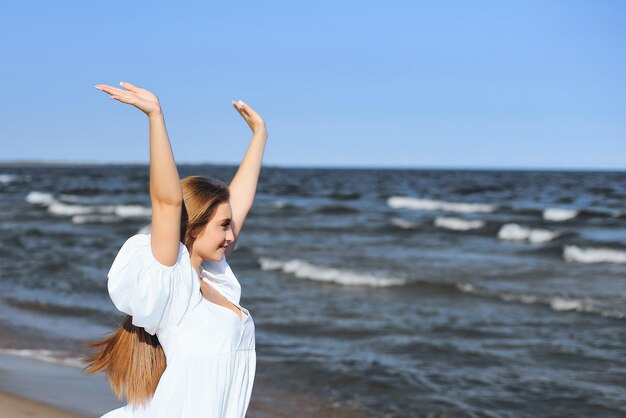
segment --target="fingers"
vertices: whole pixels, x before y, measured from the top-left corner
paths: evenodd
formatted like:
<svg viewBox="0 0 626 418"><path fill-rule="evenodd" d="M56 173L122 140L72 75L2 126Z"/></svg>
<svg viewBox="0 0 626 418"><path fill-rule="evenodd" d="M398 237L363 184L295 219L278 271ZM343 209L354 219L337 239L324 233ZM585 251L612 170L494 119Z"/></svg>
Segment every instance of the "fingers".
<svg viewBox="0 0 626 418"><path fill-rule="evenodd" d="M97 89L112 95L115 94L119 95L122 94L126 93L126 91L121 89L110 86L104 84L100 84L93 87L97 88Z"/></svg>
<svg viewBox="0 0 626 418"><path fill-rule="evenodd" d="M237 102L233 101L232 100L233 106L235 108L246 121L249 124L251 121L251 116L249 112L248 113L249 106L246 105L243 101L239 100Z"/></svg>
<svg viewBox="0 0 626 418"><path fill-rule="evenodd" d="M142 90L130 83L126 82L120 82L120 85L130 91L135 92Z"/></svg>
<svg viewBox="0 0 626 418"><path fill-rule="evenodd" d="M128 95L129 91L102 84L100 84L93 87L108 94L110 99L118 100L123 103L130 103Z"/></svg>
<svg viewBox="0 0 626 418"><path fill-rule="evenodd" d="M247 119L250 119L256 116L256 112L246 103L241 100L236 101L238 102L232 101L234 108L239 111L239 113Z"/></svg>
<svg viewBox="0 0 626 418"><path fill-rule="evenodd" d="M241 100L236 101L238 102L232 101L234 107L239 111L246 109L247 111L247 105Z"/></svg>
<svg viewBox="0 0 626 418"><path fill-rule="evenodd" d="M264 123L262 119L259 114L246 103L241 100L236 101L238 102L232 101L234 107L249 124L254 122L255 123Z"/></svg>
<svg viewBox="0 0 626 418"><path fill-rule="evenodd" d="M138 92L143 89L141 89L130 83L126 82L120 82L120 85L127 90L125 90L114 87L104 84L100 84L93 86L96 88L107 93L112 94L118 94L127 93L128 91L133 92Z"/></svg>

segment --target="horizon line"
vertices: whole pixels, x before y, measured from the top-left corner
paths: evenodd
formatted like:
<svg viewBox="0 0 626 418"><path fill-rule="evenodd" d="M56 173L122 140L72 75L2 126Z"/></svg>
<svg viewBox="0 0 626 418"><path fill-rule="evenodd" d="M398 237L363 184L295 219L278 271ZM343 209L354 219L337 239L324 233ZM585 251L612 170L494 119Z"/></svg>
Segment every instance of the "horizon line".
<svg viewBox="0 0 626 418"><path fill-rule="evenodd" d="M466 171L550 171L573 172L626 172L626 167L616 168L618 167L600 168L540 166L531 167L515 166L434 166L423 165L421 166L391 165L314 165L290 165L265 163L261 166L267 168L292 169L355 169L401 170ZM136 165L149 166L149 162L143 161L91 161L85 160L81 161L75 160L0 160L0 167L6 167L24 165L32 165L43 166L48 165L57 166L61 165L68 166L75 166L96 165L100 166L109 165ZM175 164L180 165L193 165L236 166L240 163L222 162L196 162L182 161Z"/></svg>

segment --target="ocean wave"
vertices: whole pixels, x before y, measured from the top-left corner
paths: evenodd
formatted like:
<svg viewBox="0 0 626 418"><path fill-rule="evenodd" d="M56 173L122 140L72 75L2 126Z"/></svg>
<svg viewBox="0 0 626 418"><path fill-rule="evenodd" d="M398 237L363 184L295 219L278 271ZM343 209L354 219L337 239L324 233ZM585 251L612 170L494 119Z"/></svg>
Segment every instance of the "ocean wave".
<svg viewBox="0 0 626 418"><path fill-rule="evenodd" d="M262 270L281 270L282 272L290 274L297 278L325 282L332 282L337 284L349 286L356 285L362 285L376 287L401 286L407 283L406 279L376 276L366 273L361 273L349 270L315 265L303 260L295 259L284 261L263 257L258 258Z"/></svg>
<svg viewBox="0 0 626 418"><path fill-rule="evenodd" d="M450 202L427 199L422 199L404 196L392 196L387 199L388 206L395 208L403 208L415 210L438 211L442 211L468 213L489 213L497 210L497 205L474 203Z"/></svg>
<svg viewBox="0 0 626 418"><path fill-rule="evenodd" d="M470 283L457 283L457 287L461 292L486 297L496 298L506 302L511 302L529 304L538 304L547 306L554 311L558 312L567 311L573 311L594 314L617 319L622 319L626 318L626 310L612 307L600 301L589 298L577 298L562 296L547 296L528 294L519 294L493 291ZM626 300L621 299L614 303L615 307L625 306Z"/></svg>
<svg viewBox="0 0 626 418"><path fill-rule="evenodd" d="M81 357L77 357L66 351L56 351L44 349L22 349L0 348L0 353L3 353L25 357L51 363L74 367L82 370L86 366Z"/></svg>
<svg viewBox="0 0 626 418"><path fill-rule="evenodd" d="M101 317L102 311L91 306L82 304L77 305L76 303L66 298L53 302L44 301L40 298L36 299L23 299L9 296L4 298L7 304L22 310L36 313L48 316L56 316L77 317L84 318L88 316L96 316Z"/></svg>
<svg viewBox="0 0 626 418"><path fill-rule="evenodd" d="M49 205L55 199L51 193L47 193L36 191L32 191L27 194L25 200L29 203L34 204L38 204Z"/></svg>
<svg viewBox="0 0 626 418"><path fill-rule="evenodd" d="M578 216L585 218L608 218L610 219L619 218L625 213L619 209L605 208L595 208L589 208L581 210Z"/></svg>
<svg viewBox="0 0 626 418"><path fill-rule="evenodd" d="M485 225L485 221L479 220L466 220L461 218L455 217L437 217L434 221L434 226L452 230L464 231L468 230L481 228Z"/></svg>
<svg viewBox="0 0 626 418"><path fill-rule="evenodd" d="M96 196L85 196L66 194L61 194L58 196L60 200L71 203L93 203L101 199L100 197Z"/></svg>
<svg viewBox="0 0 626 418"><path fill-rule="evenodd" d="M53 194L35 191L30 191L26 197L28 203L46 206L49 213L58 216L68 216L72 217L72 222L78 224L90 222L114 222L116 216L118 221L127 218L143 218L150 217L152 213L151 208L140 205L122 205L90 206L67 203L55 198Z"/></svg>
<svg viewBox="0 0 626 418"><path fill-rule="evenodd" d="M0 174L0 183L3 184L8 184L16 180L17 176L16 175L8 174Z"/></svg>
<svg viewBox="0 0 626 418"><path fill-rule="evenodd" d="M151 208L139 205L114 205L113 208L113 213L118 216L124 218L145 217L149 217L153 214Z"/></svg>
<svg viewBox="0 0 626 418"><path fill-rule="evenodd" d="M543 210L542 215L543 219L549 221L563 221L575 218L579 214L578 210L571 209L557 208L547 208Z"/></svg>
<svg viewBox="0 0 626 418"><path fill-rule="evenodd" d="M563 250L563 257L567 262L590 263L603 263L626 264L626 251L622 251L609 248L598 248L590 247L584 248L573 245L566 245Z"/></svg>
<svg viewBox="0 0 626 418"><path fill-rule="evenodd" d="M79 205L73 205L65 203L55 199L53 199L48 206L48 212L55 215L67 216L71 216L81 214L86 214L93 213L97 211L97 207L90 207Z"/></svg>
<svg viewBox="0 0 626 418"><path fill-rule="evenodd" d="M117 216L111 215L74 215L71 220L73 224L103 223L114 223L122 221L124 219Z"/></svg>
<svg viewBox="0 0 626 418"><path fill-rule="evenodd" d="M396 217L392 217L390 221L394 225L400 228L407 229L414 229L416 228L418 224L401 218Z"/></svg>
<svg viewBox="0 0 626 418"><path fill-rule="evenodd" d="M298 206L291 203L286 202L282 200L278 200L273 202L272 203L271 201L270 206L274 208L288 210L297 210Z"/></svg>
<svg viewBox="0 0 626 418"><path fill-rule="evenodd" d="M541 243L548 242L561 235L559 231L551 231L543 229L538 229L525 227L515 223L509 223L502 226L498 232L497 239L513 241L527 241L533 243Z"/></svg>

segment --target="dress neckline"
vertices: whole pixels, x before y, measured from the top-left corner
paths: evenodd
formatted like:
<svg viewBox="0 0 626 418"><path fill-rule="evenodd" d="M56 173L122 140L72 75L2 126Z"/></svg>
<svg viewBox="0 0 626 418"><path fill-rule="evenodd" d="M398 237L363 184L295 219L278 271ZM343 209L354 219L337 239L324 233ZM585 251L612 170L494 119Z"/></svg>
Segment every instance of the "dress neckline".
<svg viewBox="0 0 626 418"><path fill-rule="evenodd" d="M226 259L224 253L221 260L216 262L203 260L200 266L200 277L201 281L205 281L221 294L221 296L240 309L239 314L229 308L205 299L209 303L220 306L220 308L227 309L236 316L239 321L243 324L249 317L249 313L247 309L241 306L239 302L241 294L241 287L236 277L232 271Z"/></svg>

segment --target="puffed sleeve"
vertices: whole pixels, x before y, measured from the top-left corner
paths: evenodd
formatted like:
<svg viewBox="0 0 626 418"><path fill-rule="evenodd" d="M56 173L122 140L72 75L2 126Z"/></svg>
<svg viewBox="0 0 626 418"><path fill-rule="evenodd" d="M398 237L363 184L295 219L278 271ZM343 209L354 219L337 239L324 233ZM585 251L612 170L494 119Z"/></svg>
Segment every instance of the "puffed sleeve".
<svg viewBox="0 0 626 418"><path fill-rule="evenodd" d="M200 282L193 270L188 251L184 244L179 242L179 251L176 263L172 266L163 265L153 255L150 242L150 234L138 234L129 238L122 246L113 262L108 275L108 291L111 299L118 310L132 316L132 323L137 326L143 327L149 334L154 335L158 329L179 324L187 312L191 311L194 306L201 301Z"/></svg>

